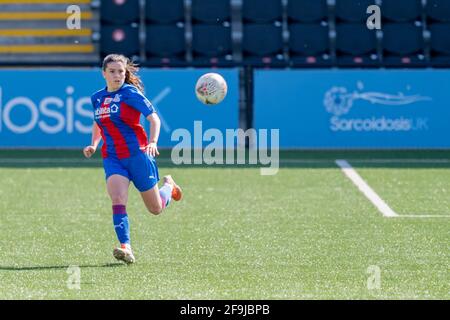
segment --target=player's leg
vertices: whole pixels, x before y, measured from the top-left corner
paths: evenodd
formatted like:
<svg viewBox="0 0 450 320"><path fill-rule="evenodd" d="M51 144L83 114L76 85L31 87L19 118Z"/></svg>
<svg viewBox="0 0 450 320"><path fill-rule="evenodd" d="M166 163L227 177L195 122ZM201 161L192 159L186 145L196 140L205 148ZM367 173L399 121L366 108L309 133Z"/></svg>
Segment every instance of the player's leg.
<svg viewBox="0 0 450 320"><path fill-rule="evenodd" d="M172 199L176 201L181 200L182 196L182 189L178 186L170 175L163 177L163 185L160 189L157 184L149 190L141 192L141 196L149 212L150 212L156 215L162 212L169 204Z"/></svg>
<svg viewBox="0 0 450 320"><path fill-rule="evenodd" d="M115 174L110 176L107 180L107 190L112 202L113 218L114 227L116 232L117 237L121 245L130 244L130 237L128 216L127 214L126 207L128 199L128 191L130 182L129 179L121 175Z"/></svg>
<svg viewBox="0 0 450 320"><path fill-rule="evenodd" d="M146 207L149 212L155 215L157 215L161 213L164 207L163 206L163 201L160 194L160 191L157 184L154 187L149 190L142 192L141 191L141 196Z"/></svg>
<svg viewBox="0 0 450 320"><path fill-rule="evenodd" d="M168 176L164 177L164 185L159 189L158 185L159 177L158 167L154 158L144 153L141 153L131 158L128 167L127 167L131 177L131 179L136 187L140 192L145 205L149 212L156 215L161 213L164 208L167 207L173 197L176 201L181 199L181 188L173 181L172 177Z"/></svg>
<svg viewBox="0 0 450 320"><path fill-rule="evenodd" d="M117 259L128 263L136 261L132 253L130 242L130 227L126 207L128 199L128 192L130 181L128 172L123 166L120 160L113 158L107 158L103 159L106 178L107 191L111 199L113 215L112 216L113 223L120 246L113 251L113 256Z"/></svg>

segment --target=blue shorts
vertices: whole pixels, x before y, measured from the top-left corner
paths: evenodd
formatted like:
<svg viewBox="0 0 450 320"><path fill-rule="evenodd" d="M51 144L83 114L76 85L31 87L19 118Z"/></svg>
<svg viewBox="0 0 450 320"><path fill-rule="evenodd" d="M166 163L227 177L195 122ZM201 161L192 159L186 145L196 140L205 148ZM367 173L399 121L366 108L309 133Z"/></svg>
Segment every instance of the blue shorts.
<svg viewBox="0 0 450 320"><path fill-rule="evenodd" d="M138 154L130 157L129 158L119 159L115 157L108 157L103 159L104 168L106 181L111 175L117 174L125 177L132 181L136 188L141 192L147 191L154 187L159 182L159 174L155 158L143 152L139 152Z"/></svg>

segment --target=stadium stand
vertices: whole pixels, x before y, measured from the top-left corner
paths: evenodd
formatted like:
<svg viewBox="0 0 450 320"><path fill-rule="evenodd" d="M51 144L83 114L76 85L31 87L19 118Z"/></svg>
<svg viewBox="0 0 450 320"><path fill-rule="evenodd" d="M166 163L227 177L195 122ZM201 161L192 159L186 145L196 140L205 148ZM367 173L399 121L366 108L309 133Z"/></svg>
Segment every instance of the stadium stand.
<svg viewBox="0 0 450 320"><path fill-rule="evenodd" d="M450 67L450 43L449 39L450 29L450 23L434 23L429 26L431 37L430 41L431 51L430 49L431 61L431 65L434 67Z"/></svg>
<svg viewBox="0 0 450 320"><path fill-rule="evenodd" d="M145 4L145 20L142 24L145 30L144 34L145 42L145 46L144 65L150 67L182 67L187 65L187 61L186 24L184 0L161 1L159 0L148 0Z"/></svg>
<svg viewBox="0 0 450 320"><path fill-rule="evenodd" d="M76 0L72 1L54 0L33 1L29 0L1 0L0 5L0 64L12 64L97 64L107 53L118 52L132 57L146 67L219 67L250 66L259 68L352 67L449 67L447 31L450 23L450 0L279 0L114 0ZM368 17L367 8L373 4L381 6L382 30L368 30L366 23ZM65 10L73 3L81 9L81 29L67 29L66 22L68 15Z"/></svg>
<svg viewBox="0 0 450 320"><path fill-rule="evenodd" d="M375 4L375 0L362 0L357 2L349 0L336 0L334 11L335 19L335 27L336 37L332 46L336 48L336 65L339 67L376 67L380 65L379 46L377 42L376 30L368 30L366 23L368 17L367 10L368 7Z"/></svg>
<svg viewBox="0 0 450 320"><path fill-rule="evenodd" d="M269 23L282 20L282 0L242 0L242 15L244 23Z"/></svg>
<svg viewBox="0 0 450 320"><path fill-rule="evenodd" d="M56 0L26 1L22 0L10 1L5 0L0 2L0 63L17 65L33 63L64 64L90 64L98 62L98 47L94 40L98 35L99 25L98 13L95 7L96 2L88 0L80 0L66 1ZM76 24L71 24L71 14L78 14L81 19L79 29Z"/></svg>
<svg viewBox="0 0 450 320"><path fill-rule="evenodd" d="M425 11L428 18L428 19L433 20L439 22L450 22L450 1L446 0L427 0L426 2L426 6Z"/></svg>
<svg viewBox="0 0 450 320"><path fill-rule="evenodd" d="M337 64L341 67L378 67L380 62L377 50L377 40L375 32L367 28L365 24L357 23L341 23L336 26L336 44Z"/></svg>
<svg viewBox="0 0 450 320"><path fill-rule="evenodd" d="M290 67L328 67L332 65L331 56L329 18L327 0L308 1L310 0L298 0L296 1L288 1L286 9L288 35L288 54Z"/></svg>
<svg viewBox="0 0 450 320"><path fill-rule="evenodd" d="M231 21L231 5L230 1L224 0L192 0L191 18L192 26L192 65L200 67L222 67L233 66L232 38Z"/></svg>
<svg viewBox="0 0 450 320"><path fill-rule="evenodd" d="M422 4L422 0L383 0L381 8L382 17L389 22L410 22L422 19L423 8Z"/></svg>
<svg viewBox="0 0 450 320"><path fill-rule="evenodd" d="M330 51L329 28L327 24L306 24L294 23L289 25L289 45L290 67L326 67L331 66Z"/></svg>
<svg viewBox="0 0 450 320"><path fill-rule="evenodd" d="M272 24L247 24L243 26L243 51L244 63L251 66L268 68L277 67L284 67L287 65L283 55L283 47L282 30L281 26Z"/></svg>
<svg viewBox="0 0 450 320"><path fill-rule="evenodd" d="M383 47L384 51L383 56L383 64L387 67L422 67L426 66L424 47L423 29L421 24L409 23L398 23L388 24L390 23L384 25L383 30Z"/></svg>
<svg viewBox="0 0 450 320"><path fill-rule="evenodd" d="M137 25L103 25L101 29L101 39L100 43L102 56L105 56L110 53L118 53L123 54L127 56L135 57L139 56L140 51L139 34L139 30Z"/></svg>
<svg viewBox="0 0 450 320"><path fill-rule="evenodd" d="M242 52L243 64L258 67L270 68L275 67L286 67L286 62L284 52L283 25L282 23L283 17L283 9L281 0L243 0L242 3Z"/></svg>
<svg viewBox="0 0 450 320"><path fill-rule="evenodd" d="M145 3L145 15L146 23L151 24L175 24L178 22L185 22L185 9L183 0L172 0L168 1L154 0L147 0Z"/></svg>
<svg viewBox="0 0 450 320"><path fill-rule="evenodd" d="M328 13L327 0L318 0L314 1L306 0L297 0L293 1L288 1L287 7L286 9L289 22L310 23L316 23L322 21L328 20Z"/></svg>
<svg viewBox="0 0 450 320"><path fill-rule="evenodd" d="M181 25L167 25L147 25L146 32L146 40L145 47L147 56L145 61L145 65L151 67L181 67L186 65L186 57L185 28Z"/></svg>
<svg viewBox="0 0 450 320"><path fill-rule="evenodd" d="M196 25L193 25L193 38L192 43L193 65L201 67L222 67L233 66L232 55L232 51L231 30L230 26L200 24Z"/></svg>
<svg viewBox="0 0 450 320"><path fill-rule="evenodd" d="M134 23L132 22L138 23L140 19L140 13L139 0L101 0L101 19L103 23L114 25L124 25Z"/></svg>
<svg viewBox="0 0 450 320"><path fill-rule="evenodd" d="M231 21L231 5L230 1L226 0L192 0L192 22L193 24L197 23L216 24L218 23L221 24L228 22L229 24Z"/></svg>
<svg viewBox="0 0 450 320"><path fill-rule="evenodd" d="M111 53L119 53L133 58L133 60L138 61L140 56L141 46L139 39L140 9L139 0L103 0L101 3L100 13L101 27L101 40L100 38L101 56L103 57Z"/></svg>
<svg viewBox="0 0 450 320"><path fill-rule="evenodd" d="M376 4L376 0L360 0L356 1L352 0L336 0L335 9L334 9L336 17L337 22L365 23L368 17L367 12L367 8L372 5Z"/></svg>

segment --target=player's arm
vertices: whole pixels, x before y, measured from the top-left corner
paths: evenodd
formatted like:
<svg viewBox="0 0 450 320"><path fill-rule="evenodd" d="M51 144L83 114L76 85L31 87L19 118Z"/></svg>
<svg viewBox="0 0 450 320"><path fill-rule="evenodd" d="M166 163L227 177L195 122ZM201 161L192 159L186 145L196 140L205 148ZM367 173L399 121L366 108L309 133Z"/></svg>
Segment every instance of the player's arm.
<svg viewBox="0 0 450 320"><path fill-rule="evenodd" d="M85 147L83 150L85 157L90 158L95 152L102 138L101 135L100 129L95 121L94 120L92 128L92 132L91 145Z"/></svg>
<svg viewBox="0 0 450 320"><path fill-rule="evenodd" d="M161 122L159 117L156 112L153 112L149 115L148 115L146 119L150 122L150 134L149 143L147 147L147 153L153 157L160 154L157 148L157 144L160 132Z"/></svg>

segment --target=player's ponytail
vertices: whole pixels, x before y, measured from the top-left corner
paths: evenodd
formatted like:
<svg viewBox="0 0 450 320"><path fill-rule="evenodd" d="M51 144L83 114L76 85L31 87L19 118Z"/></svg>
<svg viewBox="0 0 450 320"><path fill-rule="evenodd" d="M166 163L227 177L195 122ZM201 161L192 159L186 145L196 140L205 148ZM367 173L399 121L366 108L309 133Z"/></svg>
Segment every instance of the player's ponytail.
<svg viewBox="0 0 450 320"><path fill-rule="evenodd" d="M133 62L128 58L122 55L118 54L111 54L106 56L103 61L102 68L105 72L108 63L113 62L122 62L124 65L126 70L125 79L125 83L130 84L134 86L139 89L144 94L144 86L140 78L137 74L139 69L138 65Z"/></svg>

